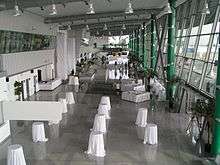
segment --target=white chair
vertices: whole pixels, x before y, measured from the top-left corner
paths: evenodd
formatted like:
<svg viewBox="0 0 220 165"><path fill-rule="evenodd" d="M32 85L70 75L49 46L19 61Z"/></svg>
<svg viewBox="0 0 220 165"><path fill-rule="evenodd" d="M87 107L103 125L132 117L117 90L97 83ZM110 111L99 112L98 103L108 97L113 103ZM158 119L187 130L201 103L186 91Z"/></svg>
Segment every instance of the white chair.
<svg viewBox="0 0 220 165"><path fill-rule="evenodd" d="M107 104L110 108L111 109L110 97L108 96L102 96L101 99L100 104Z"/></svg>
<svg viewBox="0 0 220 165"><path fill-rule="evenodd" d="M42 122L34 122L32 125L32 136L33 142L45 142L49 140L46 138L45 139L45 134L44 123Z"/></svg>
<svg viewBox="0 0 220 165"><path fill-rule="evenodd" d="M106 119L110 119L109 110L109 106L100 104L103 106L99 106L98 110L98 114L102 114L106 116L105 117Z"/></svg>
<svg viewBox="0 0 220 165"><path fill-rule="evenodd" d="M96 114L95 117L94 121L93 128L92 130L96 132L99 132L106 133L106 119L104 114Z"/></svg>
<svg viewBox="0 0 220 165"><path fill-rule="evenodd" d="M75 100L73 94L73 92L67 92L66 94L66 98L67 104L75 104Z"/></svg>
<svg viewBox="0 0 220 165"><path fill-rule="evenodd" d="M18 144L13 144L15 145L10 145L8 148L7 161L7 165L26 165L26 163L24 155L22 146Z"/></svg>
<svg viewBox="0 0 220 165"><path fill-rule="evenodd" d="M57 100L63 104L63 109L62 113L67 113L68 112L67 107L67 103L66 99L63 98L59 98L59 100Z"/></svg>
<svg viewBox="0 0 220 165"><path fill-rule="evenodd" d="M138 114L137 115L135 124L141 127L146 127L147 123L147 115L148 111L147 108L141 108L138 110Z"/></svg>
<svg viewBox="0 0 220 165"><path fill-rule="evenodd" d="M103 157L105 156L104 141L103 133L97 132L92 131L90 134L89 140L88 149L86 153L97 157Z"/></svg>
<svg viewBox="0 0 220 165"><path fill-rule="evenodd" d="M142 143L146 144L147 143L152 145L156 145L158 142L158 138L157 125L155 124L147 124L146 128L145 129L145 133L144 142Z"/></svg>

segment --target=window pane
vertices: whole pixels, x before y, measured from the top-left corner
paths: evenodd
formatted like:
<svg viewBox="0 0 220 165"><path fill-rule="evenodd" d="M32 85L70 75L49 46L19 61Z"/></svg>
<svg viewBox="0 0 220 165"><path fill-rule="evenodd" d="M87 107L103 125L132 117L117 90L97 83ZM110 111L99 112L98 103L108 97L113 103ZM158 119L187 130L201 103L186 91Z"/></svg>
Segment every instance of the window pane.
<svg viewBox="0 0 220 165"><path fill-rule="evenodd" d="M202 75L193 71L191 76L190 83L192 85L196 87L199 87L201 76Z"/></svg>
<svg viewBox="0 0 220 165"><path fill-rule="evenodd" d="M201 36L200 39L198 48L197 52L196 59L205 60L206 55L208 46L208 42L209 42L210 35L203 35L205 36Z"/></svg>
<svg viewBox="0 0 220 165"><path fill-rule="evenodd" d="M201 74L202 72L202 70L204 62L202 61L195 60L193 70L195 72L197 72Z"/></svg>
<svg viewBox="0 0 220 165"><path fill-rule="evenodd" d="M192 37L190 37L188 47L186 53L186 57L188 57L192 58L194 53L195 42L196 40L196 36Z"/></svg>
<svg viewBox="0 0 220 165"><path fill-rule="evenodd" d="M209 24L203 25L201 34L206 34L211 33L211 28L212 30L213 23Z"/></svg>
<svg viewBox="0 0 220 165"><path fill-rule="evenodd" d="M218 36L217 33L214 37L213 43L212 46L210 55L209 60L209 62L213 62L213 64L216 60L217 62L218 56Z"/></svg>
<svg viewBox="0 0 220 165"><path fill-rule="evenodd" d="M189 74L189 70L184 68L182 73L182 77L180 77L184 80L187 80Z"/></svg>

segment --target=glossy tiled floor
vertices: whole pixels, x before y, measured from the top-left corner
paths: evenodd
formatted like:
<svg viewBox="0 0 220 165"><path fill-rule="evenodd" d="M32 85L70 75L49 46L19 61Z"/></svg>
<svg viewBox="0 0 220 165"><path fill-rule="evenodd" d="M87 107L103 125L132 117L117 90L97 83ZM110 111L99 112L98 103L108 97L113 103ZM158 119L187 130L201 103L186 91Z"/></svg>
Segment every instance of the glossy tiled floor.
<svg viewBox="0 0 220 165"><path fill-rule="evenodd" d="M138 108L143 107L149 107L149 103L135 104L121 100L119 96L115 95L112 91L110 85L103 86L102 80L104 76L101 71L97 73L95 82L81 86L78 93L74 92L77 104L68 107L68 113L64 115L60 125L48 126L46 122L46 133L49 140L47 143L36 144L31 141L31 122L26 122L24 126L20 127L16 127L15 121L12 122L13 134L10 138L0 145L0 165L6 165L7 146L10 144L18 143L23 146L26 159L28 165L91 165L89 164L105 165L109 164L114 165L199 165L206 164L206 161L204 161L194 155L194 149L190 142L190 138L185 136L185 131L187 118L183 117L183 115L173 113L169 113L164 110L165 106L164 103L159 103L155 112L149 110L148 121L157 124L159 129L159 144L156 146L145 145L142 143L143 133L143 129L137 128L134 124ZM112 109L111 112L111 119L108 124L108 132L105 137L105 146L107 154L105 158L98 158L90 157L83 152L87 149L88 141L90 130L93 124L94 117L97 112L97 107L99 103L100 99L103 94L108 94L111 98ZM65 91L75 91L74 87L63 85L52 92L40 92L31 99L38 100L56 100L60 97L64 97Z"/></svg>

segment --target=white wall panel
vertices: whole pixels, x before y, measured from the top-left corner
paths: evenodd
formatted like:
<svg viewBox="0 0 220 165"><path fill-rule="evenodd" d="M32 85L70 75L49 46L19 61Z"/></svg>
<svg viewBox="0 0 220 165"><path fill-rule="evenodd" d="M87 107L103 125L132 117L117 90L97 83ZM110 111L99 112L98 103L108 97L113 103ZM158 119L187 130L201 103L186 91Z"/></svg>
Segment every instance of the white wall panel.
<svg viewBox="0 0 220 165"><path fill-rule="evenodd" d="M1 106L3 113L4 121L11 120L35 120L54 121L60 121L62 118L62 107L63 107L62 103L58 102L34 101L5 101L1 102L2 106Z"/></svg>
<svg viewBox="0 0 220 165"><path fill-rule="evenodd" d="M31 68L36 68L41 66L50 64L54 62L54 50L43 50L39 51L21 52L17 53L3 54L1 55L2 63L1 69L5 71L6 71L7 75L11 75L23 72L29 70L33 69Z"/></svg>

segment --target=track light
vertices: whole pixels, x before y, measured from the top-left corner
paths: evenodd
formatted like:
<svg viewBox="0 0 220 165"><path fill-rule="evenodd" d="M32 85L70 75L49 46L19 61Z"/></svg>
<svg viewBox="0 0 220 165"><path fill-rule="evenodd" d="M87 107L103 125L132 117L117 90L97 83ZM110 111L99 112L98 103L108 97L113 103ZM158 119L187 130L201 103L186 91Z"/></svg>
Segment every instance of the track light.
<svg viewBox="0 0 220 165"><path fill-rule="evenodd" d="M126 28L125 24L123 24L121 29L124 30L126 30Z"/></svg>
<svg viewBox="0 0 220 165"><path fill-rule="evenodd" d="M86 25L86 30L89 31L90 30L89 25Z"/></svg>
<svg viewBox="0 0 220 165"><path fill-rule="evenodd" d="M52 4L52 10L50 14L48 15L56 15L57 14L56 5L54 4Z"/></svg>
<svg viewBox="0 0 220 165"><path fill-rule="evenodd" d="M108 30L107 26L108 25L104 24L103 30Z"/></svg>
<svg viewBox="0 0 220 165"><path fill-rule="evenodd" d="M206 14L210 14L209 6L207 1L206 0L205 6L203 10L203 13Z"/></svg>
<svg viewBox="0 0 220 165"><path fill-rule="evenodd" d="M14 6L15 12L14 16L20 16L21 14L21 12L18 5L16 5Z"/></svg>
<svg viewBox="0 0 220 165"><path fill-rule="evenodd" d="M85 13L88 14L95 14L95 11L92 3L90 3L89 6L89 8L87 12Z"/></svg>
<svg viewBox="0 0 220 165"><path fill-rule="evenodd" d="M172 12L172 10L169 2L167 5L167 10L168 14L171 14Z"/></svg>
<svg viewBox="0 0 220 165"><path fill-rule="evenodd" d="M125 11L126 14L132 14L134 12L132 6L131 0L129 0L128 5Z"/></svg>

